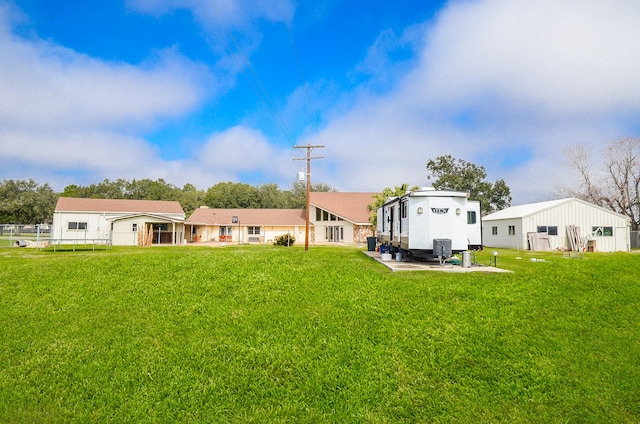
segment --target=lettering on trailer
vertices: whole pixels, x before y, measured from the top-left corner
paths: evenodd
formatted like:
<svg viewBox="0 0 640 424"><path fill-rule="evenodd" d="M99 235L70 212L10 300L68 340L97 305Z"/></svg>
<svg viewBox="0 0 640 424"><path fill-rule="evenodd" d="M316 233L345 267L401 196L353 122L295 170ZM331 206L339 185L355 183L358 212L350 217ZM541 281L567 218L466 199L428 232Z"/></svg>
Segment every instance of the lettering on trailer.
<svg viewBox="0 0 640 424"><path fill-rule="evenodd" d="M432 212L436 214L446 214L448 212L449 208L431 208Z"/></svg>

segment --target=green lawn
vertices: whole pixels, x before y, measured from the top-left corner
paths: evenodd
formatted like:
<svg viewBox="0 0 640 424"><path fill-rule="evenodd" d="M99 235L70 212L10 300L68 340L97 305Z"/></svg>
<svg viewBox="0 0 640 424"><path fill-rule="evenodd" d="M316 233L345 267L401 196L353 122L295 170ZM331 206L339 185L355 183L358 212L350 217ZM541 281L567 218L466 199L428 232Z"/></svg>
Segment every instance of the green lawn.
<svg viewBox="0 0 640 424"><path fill-rule="evenodd" d="M640 254L586 254L584 259L563 258L561 254L500 251L498 266L515 271L511 274L453 274L430 272L392 273L354 248L316 247L233 246L222 248L184 246L65 252L20 248L0 249L0 423L48 422L371 422L489 422L640 423ZM489 251L479 255L480 262L489 263ZM545 262L531 262L530 257L543 258Z"/></svg>

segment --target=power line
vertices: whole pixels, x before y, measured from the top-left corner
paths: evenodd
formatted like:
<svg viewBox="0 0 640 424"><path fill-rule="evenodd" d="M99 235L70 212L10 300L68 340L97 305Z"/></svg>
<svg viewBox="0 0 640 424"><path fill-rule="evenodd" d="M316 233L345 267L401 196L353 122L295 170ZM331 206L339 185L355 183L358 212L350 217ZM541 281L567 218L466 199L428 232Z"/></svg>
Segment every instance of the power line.
<svg viewBox="0 0 640 424"><path fill-rule="evenodd" d="M199 5L203 11L207 19L214 29L214 31L222 43L227 53L231 56L238 67L243 73L257 96L262 100L267 107L272 117L276 124L290 141L295 145L295 140L291 132L287 126L284 120L278 111L273 101L264 87L253 67L247 58L239 44L229 28L215 4L213 0L209 0L211 5L227 33L233 42L238 53L242 58L244 62L244 67L240 62L237 56L230 47L225 38L215 29L215 25L207 10L203 5L201 0L197 0ZM251 76L247 73L246 69L249 69Z"/></svg>
<svg viewBox="0 0 640 424"><path fill-rule="evenodd" d="M297 50L291 27L289 21L284 0L281 0L285 21L288 31L294 54L297 64L298 68L305 92L309 108L311 113L314 126L319 137L320 134L317 121L317 116L315 113L311 100L308 88Z"/></svg>

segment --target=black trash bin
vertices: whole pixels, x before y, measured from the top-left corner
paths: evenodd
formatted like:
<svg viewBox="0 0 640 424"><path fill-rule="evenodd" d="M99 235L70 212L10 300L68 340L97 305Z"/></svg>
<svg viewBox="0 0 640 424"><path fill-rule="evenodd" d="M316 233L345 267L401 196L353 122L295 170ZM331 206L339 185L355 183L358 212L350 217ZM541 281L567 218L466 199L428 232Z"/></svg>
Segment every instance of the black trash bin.
<svg viewBox="0 0 640 424"><path fill-rule="evenodd" d="M376 241L377 241L376 237L367 237L367 243L368 251L375 251L376 245Z"/></svg>

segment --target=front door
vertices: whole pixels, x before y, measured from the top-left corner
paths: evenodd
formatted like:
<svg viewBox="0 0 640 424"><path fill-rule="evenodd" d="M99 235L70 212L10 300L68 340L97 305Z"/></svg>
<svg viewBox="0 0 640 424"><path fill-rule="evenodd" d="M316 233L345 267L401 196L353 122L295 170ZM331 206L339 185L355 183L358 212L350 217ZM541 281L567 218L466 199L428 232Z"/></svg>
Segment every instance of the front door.
<svg viewBox="0 0 640 424"><path fill-rule="evenodd" d="M224 242L231 242L232 240L232 227L230 226L223 226L219 227L219 241Z"/></svg>
<svg viewBox="0 0 640 424"><path fill-rule="evenodd" d="M335 242L339 242L343 240L344 231L342 226L330 226L326 228L326 237L328 241Z"/></svg>

